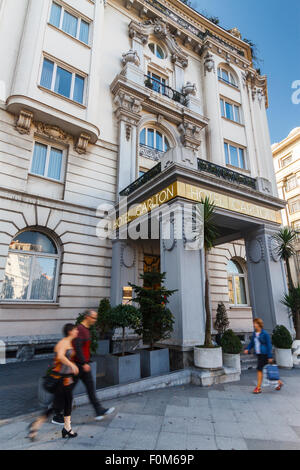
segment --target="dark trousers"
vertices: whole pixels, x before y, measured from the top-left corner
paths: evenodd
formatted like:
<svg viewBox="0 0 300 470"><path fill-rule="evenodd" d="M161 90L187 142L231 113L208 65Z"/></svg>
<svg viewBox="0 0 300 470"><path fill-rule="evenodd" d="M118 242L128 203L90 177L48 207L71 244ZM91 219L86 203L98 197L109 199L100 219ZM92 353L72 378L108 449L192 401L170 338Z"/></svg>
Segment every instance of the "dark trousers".
<svg viewBox="0 0 300 470"><path fill-rule="evenodd" d="M84 371L82 366L78 364L77 365L79 369L79 373L75 378L75 386L79 379L83 382L86 388L89 398L90 401L94 408L96 415L97 416L101 415L103 411L103 408L98 400L96 396L96 389L94 381L92 375L91 371L88 372Z"/></svg>
<svg viewBox="0 0 300 470"><path fill-rule="evenodd" d="M47 417L54 412L56 414L61 414L63 413L65 417L67 416L71 416L72 409L73 393L74 384L65 386L62 379L57 386L55 391L52 405L45 413Z"/></svg>

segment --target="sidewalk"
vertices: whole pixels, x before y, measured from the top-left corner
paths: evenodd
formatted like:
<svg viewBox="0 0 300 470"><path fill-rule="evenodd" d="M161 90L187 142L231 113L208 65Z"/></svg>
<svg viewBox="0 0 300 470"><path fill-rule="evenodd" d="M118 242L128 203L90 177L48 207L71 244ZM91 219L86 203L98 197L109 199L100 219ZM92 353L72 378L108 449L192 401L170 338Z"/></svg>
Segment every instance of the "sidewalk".
<svg viewBox="0 0 300 470"><path fill-rule="evenodd" d="M255 371L244 372L241 382L205 388L190 385L152 391L134 395L104 403L105 406L116 406L117 410L115 414L98 423L93 420L93 414L90 406L82 406L73 411L73 429L80 434L75 440L63 440L61 436L61 428L48 423L44 425L35 443L25 439L26 427L30 421L30 417L18 418L0 427L0 449L30 449L123 450L143 449L156 450L212 450L223 449L248 450L269 449L300 450L300 369L289 371L285 371L281 374L285 384L281 391L277 392L272 389L265 389L263 394L256 396L251 393L255 383Z"/></svg>

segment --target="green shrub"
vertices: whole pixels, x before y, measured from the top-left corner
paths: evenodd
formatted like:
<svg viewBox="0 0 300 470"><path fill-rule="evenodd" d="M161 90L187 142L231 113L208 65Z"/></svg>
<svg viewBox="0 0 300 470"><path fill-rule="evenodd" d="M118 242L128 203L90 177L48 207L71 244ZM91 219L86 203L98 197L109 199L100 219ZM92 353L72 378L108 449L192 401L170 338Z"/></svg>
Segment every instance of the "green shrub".
<svg viewBox="0 0 300 470"><path fill-rule="evenodd" d="M273 331L272 340L273 345L277 348L280 349L291 349L293 341L292 337L289 331L286 327L282 325L277 325Z"/></svg>
<svg viewBox="0 0 300 470"><path fill-rule="evenodd" d="M232 330L228 330L224 332L224 333L221 340L221 346L223 350L224 353L231 354L239 354L242 350L242 344L240 339Z"/></svg>
<svg viewBox="0 0 300 470"><path fill-rule="evenodd" d="M128 328L133 330L137 332L141 325L141 313L138 309L133 306L126 304L121 304L111 309L111 324L112 328L122 328L122 356L126 355L125 354L125 329Z"/></svg>
<svg viewBox="0 0 300 470"><path fill-rule="evenodd" d="M214 324L214 328L218 331L218 333L222 335L226 330L229 326L230 323L228 317L225 305L223 302L222 302L218 304L218 306L216 314L216 319Z"/></svg>
<svg viewBox="0 0 300 470"><path fill-rule="evenodd" d="M112 327L111 326L111 312L112 308L108 299L107 298L103 298L100 302L98 310L98 317L97 321L96 326L99 336L100 339L105 339L107 334L109 333Z"/></svg>

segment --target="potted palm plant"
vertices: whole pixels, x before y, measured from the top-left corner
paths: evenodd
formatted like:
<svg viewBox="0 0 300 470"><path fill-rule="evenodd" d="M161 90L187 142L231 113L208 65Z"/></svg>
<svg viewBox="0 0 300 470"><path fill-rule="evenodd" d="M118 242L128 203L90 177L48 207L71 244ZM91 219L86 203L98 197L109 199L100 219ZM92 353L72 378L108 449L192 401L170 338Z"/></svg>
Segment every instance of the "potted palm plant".
<svg viewBox="0 0 300 470"><path fill-rule="evenodd" d="M278 367L289 369L293 368L292 351L292 345L293 341L290 333L286 327L282 325L277 325L274 330L272 336L272 343L275 348L275 359Z"/></svg>
<svg viewBox="0 0 300 470"><path fill-rule="evenodd" d="M223 366L233 368L241 372L240 354L242 350L242 344L240 339L233 331L229 329L229 330L225 331L222 337L221 341L221 345L223 353Z"/></svg>
<svg viewBox="0 0 300 470"><path fill-rule="evenodd" d="M277 243L278 247L277 251L280 258L285 262L287 270L288 287L290 292L294 287L291 271L290 264L290 260L295 254L295 250L294 245L297 239L298 232L289 227L282 227L273 237Z"/></svg>
<svg viewBox="0 0 300 470"><path fill-rule="evenodd" d="M98 316L96 326L97 331L99 336L97 350L97 355L104 355L109 354L110 346L110 340L108 336L111 331L111 306L109 301L106 297L100 301L98 312Z"/></svg>
<svg viewBox="0 0 300 470"><path fill-rule="evenodd" d="M223 335L230 324L227 313L226 308L223 302L222 302L218 304L214 326L214 328L217 330L216 341L219 346Z"/></svg>
<svg viewBox="0 0 300 470"><path fill-rule="evenodd" d="M167 290L164 286L164 282L166 274L155 271L150 271L140 276L143 281L143 286L130 284L134 290L135 294L134 302L138 303L141 314L141 325L137 332L138 334L142 335L143 343L150 347L140 350L141 358L141 375L144 377L155 375L161 375L170 371L169 354L169 349L156 347L155 344L169 338L172 331L174 322L172 312L167 308L168 298L176 291L172 290Z"/></svg>
<svg viewBox="0 0 300 470"><path fill-rule="evenodd" d="M126 383L140 379L141 375L140 357L139 353L125 352L125 332L127 328L137 332L141 325L141 314L138 309L131 305L125 304L126 305L121 304L112 308L110 317L111 319L111 326L114 328L122 328L122 352L117 354L106 355L106 377L109 382L115 384Z"/></svg>
<svg viewBox="0 0 300 470"><path fill-rule="evenodd" d="M215 205L207 196L206 198L201 200L203 221L204 241L205 263L205 309L206 315L205 338L204 345L196 346L194 348L194 363L196 367L214 370L221 369L223 364L222 357L222 351L221 347L213 345L212 340L211 327L212 319L210 305L210 295L209 274L208 257L209 253L213 247L219 234L216 226L214 222Z"/></svg>
<svg viewBox="0 0 300 470"><path fill-rule="evenodd" d="M293 359L294 366L299 366L300 362L299 360L300 344L300 285L291 289L290 289L289 293L284 296L282 303L291 310L291 315L293 319L294 327L296 332L296 336L294 341L292 345Z"/></svg>

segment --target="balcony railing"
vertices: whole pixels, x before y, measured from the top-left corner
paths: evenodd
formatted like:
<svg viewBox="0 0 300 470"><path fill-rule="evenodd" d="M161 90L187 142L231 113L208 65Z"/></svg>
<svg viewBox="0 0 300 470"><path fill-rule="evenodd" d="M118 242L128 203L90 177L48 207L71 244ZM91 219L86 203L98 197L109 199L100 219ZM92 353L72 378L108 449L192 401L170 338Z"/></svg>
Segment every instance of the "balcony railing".
<svg viewBox="0 0 300 470"><path fill-rule="evenodd" d="M143 144L140 144L139 147L139 156L142 157L148 158L154 161L160 161L161 158L164 154L164 152L160 150L154 148Z"/></svg>
<svg viewBox="0 0 300 470"><path fill-rule="evenodd" d="M184 105L186 104L186 99L184 95L176 90L175 90L163 83L163 82L153 78L148 75L145 75L145 86L150 89L161 94L162 95L167 97L174 101Z"/></svg>
<svg viewBox="0 0 300 470"><path fill-rule="evenodd" d="M149 181L161 172L161 164L160 162L136 180L120 192L120 196L128 196L132 193L137 189L142 186L147 182Z"/></svg>
<svg viewBox="0 0 300 470"><path fill-rule="evenodd" d="M253 189L256 189L256 179L243 174L215 164L198 158L198 170L206 172L223 179L231 182L247 186Z"/></svg>

